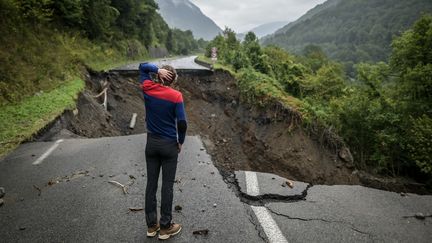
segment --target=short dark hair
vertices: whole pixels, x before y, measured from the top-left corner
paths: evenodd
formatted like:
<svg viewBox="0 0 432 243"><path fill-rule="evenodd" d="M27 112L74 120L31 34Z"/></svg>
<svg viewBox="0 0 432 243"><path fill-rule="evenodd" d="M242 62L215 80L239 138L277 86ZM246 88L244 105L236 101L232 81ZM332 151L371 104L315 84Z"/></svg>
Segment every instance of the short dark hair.
<svg viewBox="0 0 432 243"><path fill-rule="evenodd" d="M173 75L172 79L166 80L164 80L164 85L169 86L176 81L178 76L176 71L175 68L169 65L165 65L160 68L165 69L171 72Z"/></svg>

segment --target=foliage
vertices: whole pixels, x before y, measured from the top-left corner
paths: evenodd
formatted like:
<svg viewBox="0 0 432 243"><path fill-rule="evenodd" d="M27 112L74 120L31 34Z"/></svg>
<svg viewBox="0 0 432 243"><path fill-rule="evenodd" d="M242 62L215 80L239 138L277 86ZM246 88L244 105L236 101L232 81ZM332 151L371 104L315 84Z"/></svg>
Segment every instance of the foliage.
<svg viewBox="0 0 432 243"><path fill-rule="evenodd" d="M58 87L73 74L77 73L80 66L84 65L96 68L111 63L117 63L148 57L148 47L167 47L172 54L188 54L203 47L206 42L194 40L191 31L170 30L168 26L157 12L157 4L152 0L97 0L93 1L85 0L45 0L41 1L29 0L1 0L0 5L0 16L4 22L0 25L1 34L0 39L0 60L2 64L0 68L0 105L17 102L40 91L49 91Z"/></svg>
<svg viewBox="0 0 432 243"><path fill-rule="evenodd" d="M390 45L393 37L408 29L423 13L432 13L432 1L428 0L407 0L403 1L385 0L375 1L377 0L329 0L323 4L319 5L297 21L285 27L272 36L264 40L265 45L274 44L294 53L301 54L305 47L311 44L320 46L329 57L345 63L349 70L353 72L352 63L386 61L392 51ZM354 77L354 72L349 74Z"/></svg>
<svg viewBox="0 0 432 243"><path fill-rule="evenodd" d="M190 31L170 30L168 26L157 12L158 5L152 0L4 0L0 0L0 17L3 21L0 25L0 102L0 155L8 151L40 129L61 113L64 109L73 107L74 98L84 85L84 81L69 82L82 74L85 67L98 70L117 64L148 58L149 47L165 48L170 44L171 54L187 54L205 45L203 40L194 40ZM171 43L168 43L168 33L171 32Z"/></svg>
<svg viewBox="0 0 432 243"><path fill-rule="evenodd" d="M421 170L423 172L432 175L432 118L428 116L424 115L412 121L412 127L409 132L410 142L408 145L408 150L410 153L410 159L412 159Z"/></svg>
<svg viewBox="0 0 432 243"><path fill-rule="evenodd" d="M393 41L392 52L389 63L379 62L375 64L363 63L355 65L356 76L353 80L346 75L343 65L328 58L320 46L310 45L303 49L303 56L294 56L275 46L261 47L253 33L248 33L239 47L233 40L220 36L211 41L207 48L207 56L211 47L218 47L218 63L232 67L238 72L238 85L244 101L262 106L278 101L301 112L306 125L314 122L330 129L341 135L353 152L357 167L365 169L370 168L375 172L390 175L432 175L431 153L432 127L431 117L432 103L432 17L426 14L416 22L412 28Z"/></svg>

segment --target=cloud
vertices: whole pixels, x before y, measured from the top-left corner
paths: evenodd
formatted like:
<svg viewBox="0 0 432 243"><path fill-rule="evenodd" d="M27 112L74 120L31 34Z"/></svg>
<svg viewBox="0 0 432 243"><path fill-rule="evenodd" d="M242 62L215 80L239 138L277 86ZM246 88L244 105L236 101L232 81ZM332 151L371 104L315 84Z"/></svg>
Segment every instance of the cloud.
<svg viewBox="0 0 432 243"><path fill-rule="evenodd" d="M227 26L238 32L241 32L249 30L259 25L276 21L294 21L316 5L325 2L325 0L253 0L190 0L202 10L202 12L216 22L222 29Z"/></svg>

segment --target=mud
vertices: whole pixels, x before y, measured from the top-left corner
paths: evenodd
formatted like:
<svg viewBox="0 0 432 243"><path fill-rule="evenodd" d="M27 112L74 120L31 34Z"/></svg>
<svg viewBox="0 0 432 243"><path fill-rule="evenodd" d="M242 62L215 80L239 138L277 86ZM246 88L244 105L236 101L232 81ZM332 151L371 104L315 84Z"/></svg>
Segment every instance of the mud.
<svg viewBox="0 0 432 243"><path fill-rule="evenodd" d="M177 89L183 93L188 121L188 135L200 135L217 168L225 175L237 170L250 170L277 174L282 177L314 184L359 184L387 190L423 193L428 192L422 185L409 180L400 180L377 177L355 170L353 163L340 160L338 149L330 148L304 130L301 124L293 124L292 114L285 108L276 103L262 108L242 102L234 78L226 72L218 71L211 75L199 76L188 74L180 75ZM86 79L87 89L79 96L77 110L67 111L41 133L36 140L52 140L61 137L99 137L138 134L146 132L144 102L136 77L125 77L115 73L90 73ZM94 98L105 87L103 83L108 83L108 100L107 111L102 105L104 97ZM128 127L133 112L138 114L136 126L133 130Z"/></svg>

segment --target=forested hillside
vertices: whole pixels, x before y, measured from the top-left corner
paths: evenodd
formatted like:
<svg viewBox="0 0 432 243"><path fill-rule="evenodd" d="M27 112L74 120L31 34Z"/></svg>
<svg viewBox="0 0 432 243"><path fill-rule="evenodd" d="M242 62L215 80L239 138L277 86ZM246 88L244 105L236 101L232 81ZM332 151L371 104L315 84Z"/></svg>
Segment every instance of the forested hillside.
<svg viewBox="0 0 432 243"><path fill-rule="evenodd" d="M218 47L219 64L226 65L238 76L238 85L244 101L260 105L265 105L270 102L281 102L302 117L304 128L321 139L334 132L341 136L353 153L357 168L370 170L382 174L411 176L422 182L427 182L432 185L432 68L432 15L424 15L411 28L392 40L390 59L374 64L362 63L356 66L356 78L348 78L341 63L328 58L319 47L308 46L304 56L295 56L278 47L273 46L261 47L256 36L253 32L248 33L242 43L237 40L234 31L225 29L225 37L217 36L207 47L207 56L210 57L211 47Z"/></svg>
<svg viewBox="0 0 432 243"><path fill-rule="evenodd" d="M210 40L223 31L210 19L210 18L203 14L201 10L198 7L188 0L156 0L160 8L160 13L169 26L173 28L177 28L183 30L191 30L195 38L202 38L206 40Z"/></svg>
<svg viewBox="0 0 432 243"><path fill-rule="evenodd" d="M148 51L150 47L167 48L171 54L186 54L198 48L199 43L194 39L190 31L171 30L161 17L156 11L158 7L154 0L21 0L0 0L0 16L2 20L0 27L1 32L0 41L0 104L14 103L37 92L48 91L60 86L74 75L78 75L78 69L84 65L94 68L100 68L107 64L140 58L148 57Z"/></svg>
<svg viewBox="0 0 432 243"><path fill-rule="evenodd" d="M390 45L392 38L399 35L410 26L424 13L432 13L432 1L428 0L408 0L404 1L386 0L346 0L342 1L336 0L330 0L325 3L311 10L304 16L297 21L289 24L277 32L273 36L267 37L264 41L265 45L275 44L285 49L298 54L302 53L305 47L312 44L321 47L327 55L331 58L344 62L347 66L352 68L352 63L358 63L364 61L385 61L388 57L391 51Z"/></svg>

